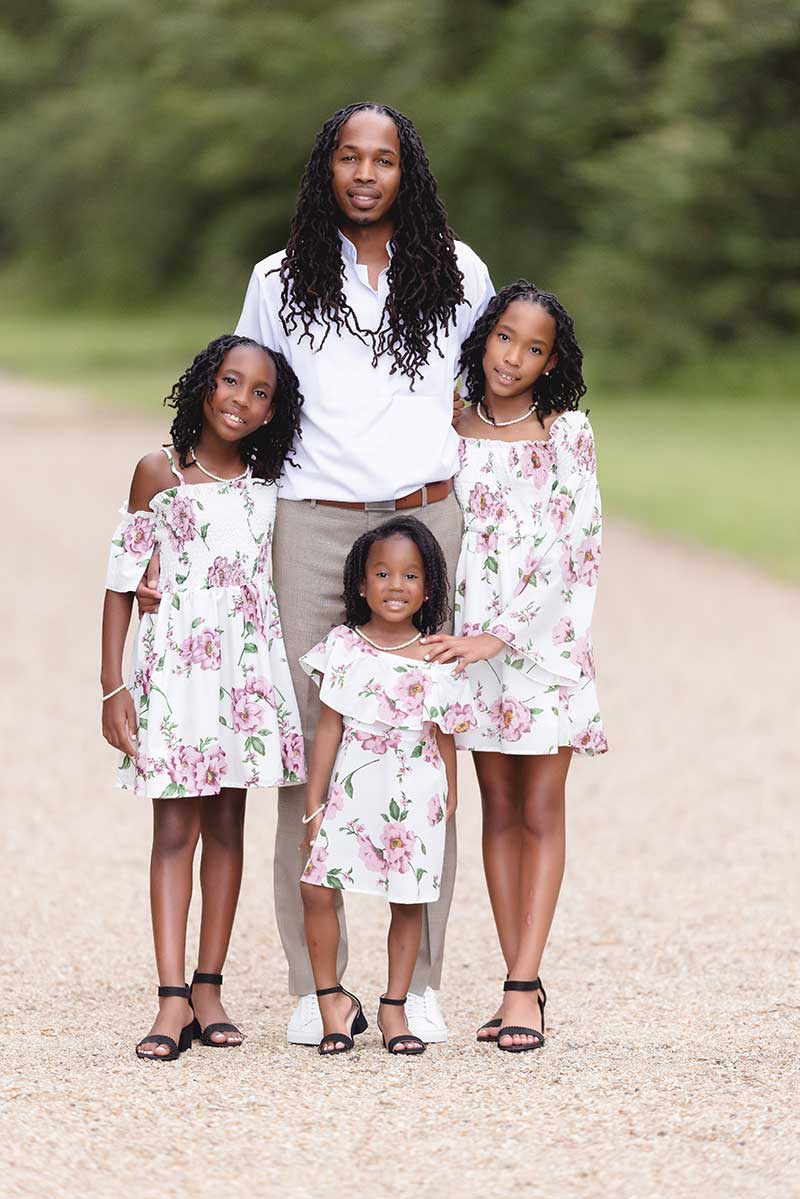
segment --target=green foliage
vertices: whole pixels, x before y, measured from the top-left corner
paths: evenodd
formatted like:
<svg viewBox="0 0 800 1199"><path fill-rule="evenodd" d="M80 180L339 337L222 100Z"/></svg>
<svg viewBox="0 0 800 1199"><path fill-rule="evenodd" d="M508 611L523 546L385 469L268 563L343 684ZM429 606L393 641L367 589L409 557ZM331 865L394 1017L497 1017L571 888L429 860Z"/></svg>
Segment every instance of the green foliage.
<svg viewBox="0 0 800 1199"><path fill-rule="evenodd" d="M800 313L800 237L794 211L800 172L800 142L794 132L800 101L800 0L567 0L351 0L336 5L313 0L253 4L238 0L28 0L7 0L0 25L0 152L5 168L0 204L0 270L40 302L121 308L190 297L201 308L236 313L251 262L283 245L301 170L316 130L330 111L355 98L380 98L410 113L426 140L455 228L487 259L498 285L523 273L559 290L575 316L589 356L603 350L606 372L630 381L744 336L796 332Z"/></svg>

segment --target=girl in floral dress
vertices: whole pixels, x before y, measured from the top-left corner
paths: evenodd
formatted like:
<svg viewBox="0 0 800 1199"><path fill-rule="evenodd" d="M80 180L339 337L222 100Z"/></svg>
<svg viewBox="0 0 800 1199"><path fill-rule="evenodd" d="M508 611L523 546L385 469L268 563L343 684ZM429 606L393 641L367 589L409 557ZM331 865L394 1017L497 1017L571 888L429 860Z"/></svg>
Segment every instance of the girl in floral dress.
<svg viewBox="0 0 800 1199"><path fill-rule="evenodd" d="M543 1045L545 992L537 975L561 886L565 854L565 784L573 752L593 756L607 750L594 679L591 627L600 556L601 515L592 430L578 403L585 390L581 354L570 318L556 298L523 280L497 294L464 347L462 360L473 405L459 417L460 465L455 486L466 520L458 571L454 637L426 637L430 661L458 661L472 682L480 724L456 736L458 748L472 749L482 797L484 866L497 929L508 972L501 1009L478 1032L478 1041L495 1041L500 1049L518 1053Z"/></svg>
<svg viewBox="0 0 800 1199"><path fill-rule="evenodd" d="M271 536L276 504L276 483L298 429L301 401L296 378L282 357L249 339L228 335L209 343L172 389L172 446L145 456L135 468L129 498L111 545L103 619L103 736L123 754L117 785L153 800L154 825L150 875L152 919L159 981L159 1013L149 1035L136 1047L138 1057L172 1061L198 1037L207 1045L226 1047L241 1044L242 1035L225 1017L219 990L241 882L246 789L302 782L306 778L299 721L271 580ZM157 613L142 618L127 687L123 682L122 660L136 586L154 550L159 553L162 602ZM200 877L203 900L198 961L192 988L185 986L185 942L195 848L202 837Z"/></svg>
<svg viewBox="0 0 800 1199"><path fill-rule="evenodd" d="M455 676L453 667L424 661L421 636L440 627L447 613L447 571L443 553L432 533L415 518L397 517L358 538L347 557L344 584L346 621L300 659L302 666L320 685L321 714L311 756L306 798L307 847L311 852L302 877L306 935L324 1026L320 1054L340 1053L353 1048L353 1036L367 1027L359 1001L337 983L336 966L339 930L334 891L359 891L388 898L392 912L388 941L388 984L378 1010L378 1025L389 1053L418 1054L426 1049L422 1041L409 1033L403 1008L420 943L423 905L438 899L445 840L445 826L456 807L456 759L453 733L464 733L476 723L468 681Z"/></svg>

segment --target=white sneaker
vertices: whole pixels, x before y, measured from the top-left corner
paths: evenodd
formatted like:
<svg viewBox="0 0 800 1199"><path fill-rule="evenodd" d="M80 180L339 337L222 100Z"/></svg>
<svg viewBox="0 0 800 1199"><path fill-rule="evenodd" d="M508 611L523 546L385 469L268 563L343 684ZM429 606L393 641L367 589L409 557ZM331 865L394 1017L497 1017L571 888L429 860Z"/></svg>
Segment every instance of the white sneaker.
<svg viewBox="0 0 800 1199"><path fill-rule="evenodd" d="M448 1031L438 1002L438 993L428 986L422 995L409 992L405 1009L409 1031L426 1043L445 1043L448 1039Z"/></svg>
<svg viewBox="0 0 800 1199"><path fill-rule="evenodd" d="M289 1044L318 1045L323 1035L323 1024L318 1001L315 992L300 997L288 1023L287 1038Z"/></svg>

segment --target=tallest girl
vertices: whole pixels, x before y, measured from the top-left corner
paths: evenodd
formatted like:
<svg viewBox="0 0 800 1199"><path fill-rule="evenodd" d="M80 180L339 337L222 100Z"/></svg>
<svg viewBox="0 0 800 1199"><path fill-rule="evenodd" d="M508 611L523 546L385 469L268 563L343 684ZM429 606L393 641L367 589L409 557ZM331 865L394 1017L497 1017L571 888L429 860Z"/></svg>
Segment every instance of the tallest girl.
<svg viewBox="0 0 800 1199"><path fill-rule="evenodd" d="M458 462L458 439L452 427L452 390L461 348L493 294L487 268L470 248L454 239L420 137L409 119L382 104L350 104L326 121L316 139L302 179L288 246L255 265L237 331L282 352L297 375L303 395L302 439L294 449L299 470L287 470L278 504L273 552L277 598L307 746L313 736L319 705L316 687L300 668L298 658L342 621L341 570L348 550L357 538L400 510L425 522L444 550L452 583L460 546L463 520L451 484ZM289 1026L289 1041L317 1044L323 1034L304 937L300 883L304 788L294 787L280 795L274 871L276 916L289 967L289 990L301 997ZM428 909L407 1009L409 1028L426 1041L446 1040L447 1032L436 1000L455 871L455 830L450 823L440 899ZM345 970L347 949L342 905L339 979Z"/></svg>

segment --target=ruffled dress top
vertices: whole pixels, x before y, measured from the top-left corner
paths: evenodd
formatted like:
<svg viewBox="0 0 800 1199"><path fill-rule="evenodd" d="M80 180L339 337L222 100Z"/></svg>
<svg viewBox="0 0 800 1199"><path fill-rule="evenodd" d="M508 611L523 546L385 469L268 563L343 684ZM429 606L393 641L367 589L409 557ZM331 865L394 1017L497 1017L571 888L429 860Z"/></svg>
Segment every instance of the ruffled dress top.
<svg viewBox="0 0 800 1199"><path fill-rule="evenodd" d="M454 676L452 664L427 663L374 649L349 627L341 625L299 660L305 671L319 683L321 700L343 716L343 735L332 772L323 819L301 881L342 890L380 895L398 903L428 903L439 898L445 840L446 774L435 731L437 727L448 733L464 732L476 723L472 694L465 675Z"/></svg>
<svg viewBox="0 0 800 1199"><path fill-rule="evenodd" d="M178 484L153 496L148 511L129 513L125 505L110 548L106 588L120 592L134 591L154 550L159 550L161 603L157 613L143 615L135 642L129 684L138 717L137 756L123 756L116 785L151 798L216 795L223 787L246 788L295 784L306 780L303 740L271 577L271 541L278 488L248 476L233 481L187 484L166 451Z"/></svg>
<svg viewBox="0 0 800 1199"><path fill-rule="evenodd" d="M509 442L478 438L461 438L459 447L460 467L455 480L457 497L464 513L465 531L456 575L455 634L490 632L506 643L505 652L467 667L479 717L478 726L457 734L458 748L526 755L555 754L562 745L593 756L608 750L596 690L591 631L601 552L601 508L592 429L584 413L569 411L555 418L546 440Z"/></svg>

